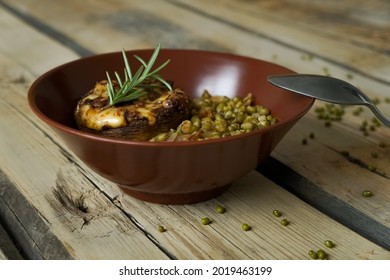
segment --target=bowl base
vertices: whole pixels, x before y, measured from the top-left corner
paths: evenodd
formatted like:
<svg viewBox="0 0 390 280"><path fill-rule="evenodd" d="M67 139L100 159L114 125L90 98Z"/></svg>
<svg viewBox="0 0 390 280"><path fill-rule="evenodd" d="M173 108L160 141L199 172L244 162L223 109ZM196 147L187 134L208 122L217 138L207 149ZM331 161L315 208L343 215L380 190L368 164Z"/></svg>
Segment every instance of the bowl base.
<svg viewBox="0 0 390 280"><path fill-rule="evenodd" d="M118 185L125 193L133 197L143 201L159 204L172 205L178 205L193 204L206 201L211 199L219 195L227 189L229 185L222 186L220 187L205 191L198 192L182 193L171 194L161 193L151 193L134 190L124 185Z"/></svg>

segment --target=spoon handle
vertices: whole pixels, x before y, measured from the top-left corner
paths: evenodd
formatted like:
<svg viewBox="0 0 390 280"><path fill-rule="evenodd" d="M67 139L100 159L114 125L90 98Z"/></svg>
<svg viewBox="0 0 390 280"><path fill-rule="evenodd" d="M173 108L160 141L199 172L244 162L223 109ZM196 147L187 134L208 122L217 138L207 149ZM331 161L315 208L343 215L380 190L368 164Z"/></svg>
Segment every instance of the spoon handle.
<svg viewBox="0 0 390 280"><path fill-rule="evenodd" d="M390 127L390 120L385 117L374 104L370 103L367 104L367 105L378 119L384 124L388 127Z"/></svg>

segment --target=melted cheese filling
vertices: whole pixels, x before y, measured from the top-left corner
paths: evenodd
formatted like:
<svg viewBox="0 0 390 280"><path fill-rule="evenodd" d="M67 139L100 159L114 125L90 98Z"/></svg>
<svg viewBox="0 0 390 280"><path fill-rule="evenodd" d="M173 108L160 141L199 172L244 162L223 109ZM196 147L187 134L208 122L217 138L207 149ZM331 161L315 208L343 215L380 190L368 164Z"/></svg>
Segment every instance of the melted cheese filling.
<svg viewBox="0 0 390 280"><path fill-rule="evenodd" d="M153 112L153 110L159 107L168 107L168 103L164 101L168 98L169 94L164 92L160 97L152 101L146 98L143 102L142 106L135 104L126 105L118 107L109 107L105 109L97 108L94 107L89 104L82 104L85 102L81 102L81 105L77 109L80 115L81 123L85 126L92 130L101 131L108 128L118 128L128 126L128 120L126 120L126 111L131 111L142 117L147 119L149 125L151 126L156 123L156 116ZM105 85L97 84L92 93L85 97L83 101L87 99L92 100L98 98L108 98Z"/></svg>

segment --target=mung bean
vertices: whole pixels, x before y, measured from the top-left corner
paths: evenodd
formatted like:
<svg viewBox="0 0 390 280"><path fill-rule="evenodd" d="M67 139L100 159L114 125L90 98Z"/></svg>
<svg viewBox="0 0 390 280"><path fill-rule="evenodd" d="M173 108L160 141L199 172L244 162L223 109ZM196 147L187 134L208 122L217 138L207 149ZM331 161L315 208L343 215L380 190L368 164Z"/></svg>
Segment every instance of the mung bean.
<svg viewBox="0 0 390 280"><path fill-rule="evenodd" d="M326 260L327 255L322 249L320 249L317 251L317 255L318 259L324 260L325 258Z"/></svg>
<svg viewBox="0 0 390 280"><path fill-rule="evenodd" d="M191 105L191 116L189 120L183 121L177 128L165 133L160 133L149 141L179 141L202 140L212 139L237 135L243 133L253 131L276 123L277 119L272 115L269 109L263 106L254 104L253 96L250 94L244 97L239 97L229 98L225 96L212 96L208 91L204 91L201 97L193 99Z"/></svg>
<svg viewBox="0 0 390 280"><path fill-rule="evenodd" d="M217 205L216 210L219 214L222 214L226 212L224 211L226 211L224 207L220 205Z"/></svg>
<svg viewBox="0 0 390 280"><path fill-rule="evenodd" d="M211 220L207 217L201 219L201 222L203 225L207 225L211 223Z"/></svg>
<svg viewBox="0 0 390 280"><path fill-rule="evenodd" d="M330 240L325 240L324 243L325 246L329 248L333 248L334 247L334 243Z"/></svg>
<svg viewBox="0 0 390 280"><path fill-rule="evenodd" d="M272 210L274 211L272 212L275 217L280 217L282 215L280 211L276 210Z"/></svg>
<svg viewBox="0 0 390 280"><path fill-rule="evenodd" d="M242 225L242 230L247 231L251 230L250 229L250 226L248 224L244 223Z"/></svg>
<svg viewBox="0 0 390 280"><path fill-rule="evenodd" d="M362 192L362 196L365 197L372 197L373 195L373 193L371 191L367 190L366 190Z"/></svg>
<svg viewBox="0 0 390 280"><path fill-rule="evenodd" d="M318 259L318 255L317 254L314 250L310 250L309 253L310 258L314 259Z"/></svg>
<svg viewBox="0 0 390 280"><path fill-rule="evenodd" d="M286 219L282 219L284 220L280 220L282 221L280 222L283 226L287 226L289 223L290 222Z"/></svg>

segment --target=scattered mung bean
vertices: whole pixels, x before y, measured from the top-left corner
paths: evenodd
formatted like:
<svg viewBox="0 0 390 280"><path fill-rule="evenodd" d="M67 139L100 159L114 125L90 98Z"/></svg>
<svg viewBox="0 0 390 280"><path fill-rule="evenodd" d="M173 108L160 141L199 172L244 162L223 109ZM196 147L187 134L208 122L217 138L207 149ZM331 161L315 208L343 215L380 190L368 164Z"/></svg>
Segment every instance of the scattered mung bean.
<svg viewBox="0 0 390 280"><path fill-rule="evenodd" d="M369 168L367 169L373 172L375 172L377 169L377 167L371 164L368 164L367 168Z"/></svg>
<svg viewBox="0 0 390 280"><path fill-rule="evenodd" d="M207 217L201 219L201 222L203 225L207 225L211 223L211 220Z"/></svg>
<svg viewBox="0 0 390 280"><path fill-rule="evenodd" d="M276 210L272 210L274 211L272 212L275 217L280 217L282 215L280 211Z"/></svg>
<svg viewBox="0 0 390 280"><path fill-rule="evenodd" d="M366 190L362 192L362 196L365 197L372 197L373 195L372 191Z"/></svg>
<svg viewBox="0 0 390 280"><path fill-rule="evenodd" d="M314 250L310 250L309 253L310 258L314 259L318 259L318 255L317 254Z"/></svg>
<svg viewBox="0 0 390 280"><path fill-rule="evenodd" d="M290 222L286 219L282 219L284 220L280 220L282 221L280 222L283 226L287 226L289 223Z"/></svg>
<svg viewBox="0 0 390 280"><path fill-rule="evenodd" d="M242 225L242 230L247 231L251 230L250 229L250 226L248 224L244 223Z"/></svg>
<svg viewBox="0 0 390 280"><path fill-rule="evenodd" d="M324 243L325 246L329 248L333 248L334 247L334 243L330 240L325 240Z"/></svg>
<svg viewBox="0 0 390 280"><path fill-rule="evenodd" d="M225 213L226 209L222 206L221 205L217 205L216 210L219 214L221 214Z"/></svg>
<svg viewBox="0 0 390 280"><path fill-rule="evenodd" d="M326 260L327 255L324 250L320 249L319 249L316 254L317 254L318 259L324 260L325 258Z"/></svg>

